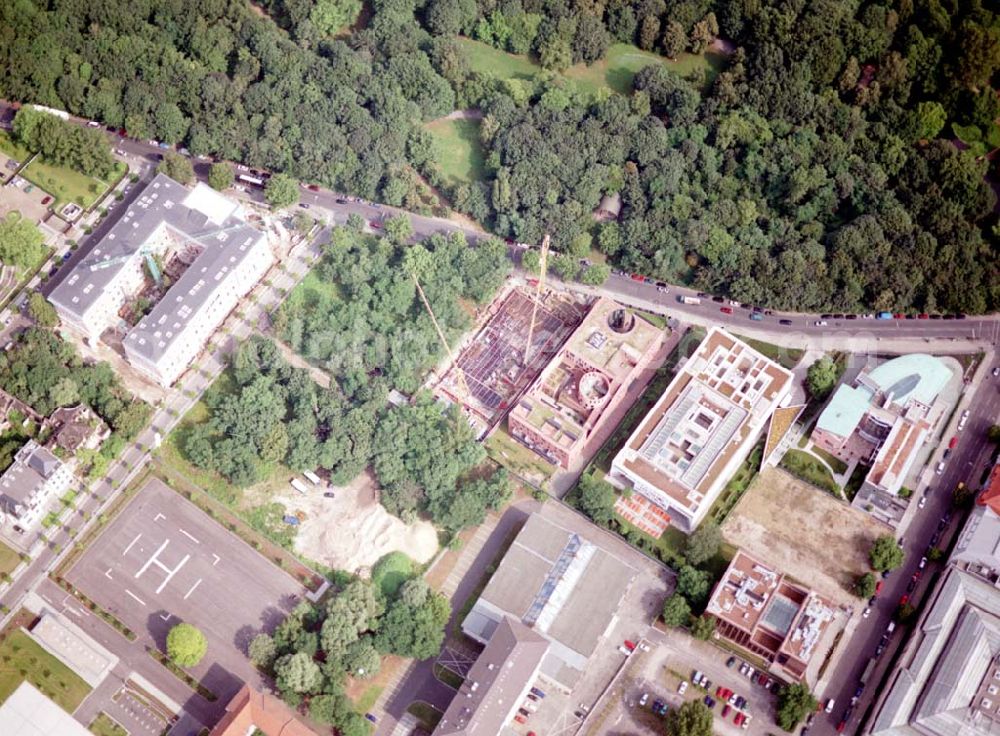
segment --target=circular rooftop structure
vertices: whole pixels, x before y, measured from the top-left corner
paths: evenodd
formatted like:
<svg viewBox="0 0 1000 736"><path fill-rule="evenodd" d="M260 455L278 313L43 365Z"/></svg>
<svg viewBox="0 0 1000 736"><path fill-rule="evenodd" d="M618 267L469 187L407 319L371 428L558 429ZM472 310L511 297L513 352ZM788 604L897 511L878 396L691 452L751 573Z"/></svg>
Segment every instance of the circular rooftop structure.
<svg viewBox="0 0 1000 736"><path fill-rule="evenodd" d="M601 405L607 396L610 389L610 385L607 378L599 372L595 371L588 371L581 376L578 383L578 393L581 401L587 408L592 409L596 408Z"/></svg>
<svg viewBox="0 0 1000 736"><path fill-rule="evenodd" d="M627 309L619 308L610 312L607 319L608 327L613 331L620 334L625 334L631 331L635 324L635 315Z"/></svg>

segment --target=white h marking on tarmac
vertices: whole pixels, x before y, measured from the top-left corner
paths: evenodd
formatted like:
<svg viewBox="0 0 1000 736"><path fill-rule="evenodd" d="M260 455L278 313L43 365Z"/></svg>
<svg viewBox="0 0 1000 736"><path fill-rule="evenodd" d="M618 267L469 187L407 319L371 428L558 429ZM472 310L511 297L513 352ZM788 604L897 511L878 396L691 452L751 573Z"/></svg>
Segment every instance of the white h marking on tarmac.
<svg viewBox="0 0 1000 736"><path fill-rule="evenodd" d="M185 601L195 590L199 586L202 581L200 577L183 597Z"/></svg>
<svg viewBox="0 0 1000 736"><path fill-rule="evenodd" d="M159 594L172 578L186 563L190 559L190 555L186 555L175 568L169 571L167 576L156 590L156 594Z"/></svg>
<svg viewBox="0 0 1000 736"><path fill-rule="evenodd" d="M135 600L139 602L140 604L144 606L146 605L144 601L130 591L126 589L126 593Z"/></svg>
<svg viewBox="0 0 1000 736"><path fill-rule="evenodd" d="M166 539L161 545L134 575L135 578L139 578L148 568L152 563L157 561L158 556L168 545L170 540Z"/></svg>
<svg viewBox="0 0 1000 736"><path fill-rule="evenodd" d="M180 533L181 533L190 539L197 544L200 544L200 541L196 538L187 532L183 529L179 529Z"/></svg>
<svg viewBox="0 0 1000 736"><path fill-rule="evenodd" d="M142 534L140 532L129 544L125 549L122 554L123 557L128 553L134 544L141 538Z"/></svg>

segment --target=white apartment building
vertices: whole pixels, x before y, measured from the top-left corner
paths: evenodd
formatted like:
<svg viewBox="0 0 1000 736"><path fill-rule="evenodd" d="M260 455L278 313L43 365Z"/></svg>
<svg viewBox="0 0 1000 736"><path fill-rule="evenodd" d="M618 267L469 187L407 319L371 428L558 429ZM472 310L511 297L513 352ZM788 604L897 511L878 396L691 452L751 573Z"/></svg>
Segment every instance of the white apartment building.
<svg viewBox="0 0 1000 736"><path fill-rule="evenodd" d="M159 173L109 232L53 291L49 298L66 326L78 332L90 343L96 343L106 329L122 325L120 311L140 293L157 261L183 265L184 271L148 314L126 333L123 343L126 358L137 370L163 386L169 386L190 366L216 328L264 275L274 260L266 234L248 224L239 205L201 182L191 190Z"/></svg>
<svg viewBox="0 0 1000 736"><path fill-rule="evenodd" d="M30 439L17 453L13 463L0 477L0 506L5 514L16 519L17 524L27 530L38 523L50 501L60 497L68 490L73 478L71 469L48 450Z"/></svg>

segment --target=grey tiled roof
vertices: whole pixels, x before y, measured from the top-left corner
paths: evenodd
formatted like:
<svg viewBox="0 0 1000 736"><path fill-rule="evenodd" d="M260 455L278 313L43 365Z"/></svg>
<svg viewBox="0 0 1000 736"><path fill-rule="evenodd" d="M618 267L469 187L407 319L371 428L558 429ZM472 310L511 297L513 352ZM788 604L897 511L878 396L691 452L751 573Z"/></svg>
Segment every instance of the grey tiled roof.
<svg viewBox="0 0 1000 736"><path fill-rule="evenodd" d="M251 245L264 235L242 219L229 213L221 223L204 211L184 204L193 195L192 191L163 174L158 174L112 228L75 267L72 273L55 288L49 298L55 304L81 319L118 274L142 256L143 246L164 226L180 239L196 243L205 248L152 311L132 329L126 339L131 350L154 362L163 354L188 321L196 317L211 293L210 281L219 279L239 264L249 251Z"/></svg>

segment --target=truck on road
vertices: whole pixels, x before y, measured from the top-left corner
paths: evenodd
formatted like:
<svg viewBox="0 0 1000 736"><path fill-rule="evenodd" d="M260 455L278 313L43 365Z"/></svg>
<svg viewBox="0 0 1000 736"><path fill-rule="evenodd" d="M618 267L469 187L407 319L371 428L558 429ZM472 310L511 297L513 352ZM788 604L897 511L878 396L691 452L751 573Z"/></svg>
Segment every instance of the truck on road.
<svg viewBox="0 0 1000 736"><path fill-rule="evenodd" d="M687 296L681 295L677 297L678 302L690 305L698 305L701 303L701 299L697 297Z"/></svg>

